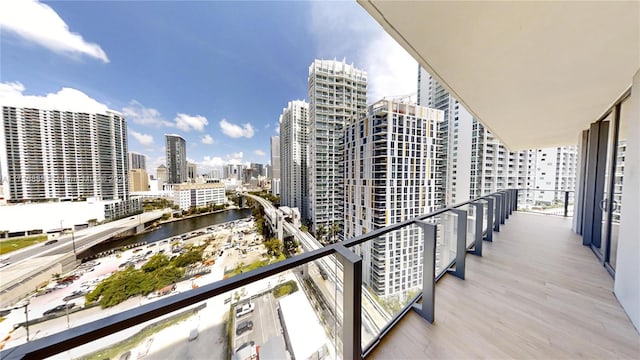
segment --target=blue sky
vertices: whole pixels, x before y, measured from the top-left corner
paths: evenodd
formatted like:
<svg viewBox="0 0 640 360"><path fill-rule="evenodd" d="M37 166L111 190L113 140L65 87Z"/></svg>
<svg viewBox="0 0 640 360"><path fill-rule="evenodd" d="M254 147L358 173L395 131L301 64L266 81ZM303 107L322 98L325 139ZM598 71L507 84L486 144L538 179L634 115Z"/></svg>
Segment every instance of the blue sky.
<svg viewBox="0 0 640 360"><path fill-rule="evenodd" d="M278 134L278 117L288 101L307 98L308 67L314 59L343 59L369 72L369 100L374 101L386 95L402 95L416 92L416 62L355 2L132 2L42 2L16 0L0 2L0 103L47 100L71 107L84 103L99 109L104 106L126 115L129 132L129 150L148 155L148 170L154 175L157 164L164 163L164 133L178 133L187 140L187 156L204 170L224 163L269 162L269 137Z"/></svg>

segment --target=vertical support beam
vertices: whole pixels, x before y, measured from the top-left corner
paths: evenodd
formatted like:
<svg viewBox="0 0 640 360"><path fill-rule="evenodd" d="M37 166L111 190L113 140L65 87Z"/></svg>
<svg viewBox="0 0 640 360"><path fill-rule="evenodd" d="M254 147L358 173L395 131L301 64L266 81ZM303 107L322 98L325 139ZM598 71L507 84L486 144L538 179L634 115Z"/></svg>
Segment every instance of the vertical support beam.
<svg viewBox="0 0 640 360"><path fill-rule="evenodd" d="M465 280L465 268L466 252L467 218L467 211L458 209L450 209L451 212L457 215L456 234L456 258L455 269L448 270L455 276L461 279Z"/></svg>
<svg viewBox="0 0 640 360"><path fill-rule="evenodd" d="M350 250L339 244L336 248L337 258L343 267L343 305L342 303L343 315L342 344L342 358L349 359L362 359L361 330L362 284L362 258Z"/></svg>
<svg viewBox="0 0 640 360"><path fill-rule="evenodd" d="M516 189L512 189L513 195L512 203L512 207L513 211L517 211L518 207L518 190Z"/></svg>
<svg viewBox="0 0 640 360"><path fill-rule="evenodd" d="M422 303L420 304L414 303L413 308L418 314L432 324L435 320L434 316L435 296L435 265L436 243L437 226L423 221L416 221L415 224L422 228L424 240L423 249L423 290Z"/></svg>
<svg viewBox="0 0 640 360"><path fill-rule="evenodd" d="M508 219L511 213L511 194L509 190L506 190L503 192L505 196L505 203L504 214L505 214L504 218L507 219Z"/></svg>
<svg viewBox="0 0 640 360"><path fill-rule="evenodd" d="M474 202L469 204L475 208L475 231L474 246L473 250L467 251L471 254L475 255L482 256L483 228L484 208L484 204L480 202Z"/></svg>
<svg viewBox="0 0 640 360"><path fill-rule="evenodd" d="M486 218L487 216L487 233L485 239L487 241L492 242L493 238L493 232L495 213L494 209L495 205L495 201L496 201L494 197L489 196L484 199L488 202Z"/></svg>
<svg viewBox="0 0 640 360"><path fill-rule="evenodd" d="M569 197L569 193L568 191L564 191L564 217L567 217L568 215L568 207Z"/></svg>
<svg viewBox="0 0 640 360"><path fill-rule="evenodd" d="M502 209L503 203L502 194L498 193L496 193L492 196L494 196L496 200L495 203L496 204L494 216L494 229L495 233L500 231L500 227L502 214Z"/></svg>

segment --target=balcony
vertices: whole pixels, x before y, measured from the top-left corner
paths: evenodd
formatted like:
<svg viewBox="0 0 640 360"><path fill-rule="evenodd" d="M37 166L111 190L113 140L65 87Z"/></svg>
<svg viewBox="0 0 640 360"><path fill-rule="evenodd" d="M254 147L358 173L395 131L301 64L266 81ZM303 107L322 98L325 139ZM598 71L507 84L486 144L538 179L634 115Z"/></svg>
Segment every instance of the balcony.
<svg viewBox="0 0 640 360"><path fill-rule="evenodd" d="M425 321L416 313L411 312L397 324L367 358L376 359L399 358L422 358L427 354L434 358L575 358L579 357L602 358L636 358L640 352L640 337L613 294L613 280L588 247L582 246L582 238L570 230L571 220L559 217L515 212L499 233L494 234L493 241L484 244L482 257L467 257L465 281L449 276L437 283L435 299L436 319L433 325Z"/></svg>
<svg viewBox="0 0 640 360"><path fill-rule="evenodd" d="M349 359L368 358L423 358L426 354L438 358L572 358L586 355L598 358L632 358L640 352L640 338L612 294L613 281L588 248L581 246L580 237L571 232L569 218L515 212L519 195L516 191L502 191L401 223L382 228L343 242L312 250L280 262L151 302L45 337L3 351L2 359L41 358L70 351L70 357L79 357L104 346L111 347L111 335L126 340L167 319L202 312L207 315L187 323L188 330L225 313L233 314L235 307L252 298L257 307L251 316L263 338L255 343L265 349L267 336L279 336L278 316L269 315L277 302L265 288L285 280L298 281L304 289L295 299L308 299L315 305L299 316L322 322L327 333L326 342L312 356ZM392 238L396 245L388 253L397 259L386 268L397 273L392 285L399 289L399 301L381 302L380 291L394 291L385 275L373 272L369 288L362 282L366 276L358 248L369 243L375 247ZM170 357L175 346L195 351L206 349L214 341L226 343L227 330L237 326L234 319L230 325L200 328L200 342L192 342L190 331L172 333L171 344L141 340L137 347L165 345L155 356ZM406 270L419 257L423 260L416 270ZM234 297L242 289L248 291L248 298ZM399 264L406 248L409 263ZM261 323L273 318L273 330ZM418 277L422 286L408 288ZM240 345L237 339L231 350ZM219 351L217 344L210 351Z"/></svg>

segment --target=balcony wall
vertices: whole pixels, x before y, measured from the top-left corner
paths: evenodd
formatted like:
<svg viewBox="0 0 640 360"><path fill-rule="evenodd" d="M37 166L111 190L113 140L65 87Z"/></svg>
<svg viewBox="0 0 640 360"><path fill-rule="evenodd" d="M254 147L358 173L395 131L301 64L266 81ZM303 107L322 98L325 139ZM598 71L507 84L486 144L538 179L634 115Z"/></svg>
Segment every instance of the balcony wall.
<svg viewBox="0 0 640 360"><path fill-rule="evenodd" d="M367 358L375 359L460 358L636 358L640 352L640 336L629 320L613 293L613 280L588 247L582 246L581 237L570 230L570 219L534 214L514 213L500 233L494 233L494 243L484 243L483 257L467 256L465 281L448 275L436 285L435 322L431 325L415 313L410 313L397 324Z"/></svg>

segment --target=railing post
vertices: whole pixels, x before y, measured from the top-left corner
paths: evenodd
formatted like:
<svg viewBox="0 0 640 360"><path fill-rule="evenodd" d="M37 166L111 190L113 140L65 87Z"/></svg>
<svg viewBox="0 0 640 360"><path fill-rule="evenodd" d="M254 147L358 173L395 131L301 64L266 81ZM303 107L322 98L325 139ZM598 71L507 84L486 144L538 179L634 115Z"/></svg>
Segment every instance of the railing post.
<svg viewBox="0 0 640 360"><path fill-rule="evenodd" d="M489 196L485 198L488 204L486 217L487 215L487 233L485 239L487 241L492 242L493 238L493 231L495 219L495 211L494 207L495 207L496 200L493 196Z"/></svg>
<svg viewBox="0 0 640 360"><path fill-rule="evenodd" d="M474 202L469 204L475 208L475 231L474 246L473 250L467 251L471 254L475 255L482 256L482 242L483 234L484 208L484 204L480 202Z"/></svg>
<svg viewBox="0 0 640 360"><path fill-rule="evenodd" d="M569 193L568 191L564 191L564 217L567 217L568 215L568 207L569 197Z"/></svg>
<svg viewBox="0 0 640 360"><path fill-rule="evenodd" d="M435 294L435 263L437 226L434 224L430 224L424 221L417 220L415 223L422 228L424 237L423 252L423 290L422 303L420 304L414 303L413 308L418 314L432 324L435 320L434 316Z"/></svg>
<svg viewBox="0 0 640 360"><path fill-rule="evenodd" d="M500 227L502 215L503 200L503 196L499 193L496 193L492 196L494 196L496 200L496 204L494 216L495 223L494 224L494 229L495 233L500 231Z"/></svg>
<svg viewBox="0 0 640 360"><path fill-rule="evenodd" d="M505 220L508 219L511 213L510 209L511 207L511 194L509 190L506 190L503 192L505 196L505 201L504 216Z"/></svg>
<svg viewBox="0 0 640 360"><path fill-rule="evenodd" d="M457 215L456 235L456 258L455 269L451 269L448 271L455 276L461 279L465 280L465 271L466 247L467 223L467 211L458 209L451 209L450 211Z"/></svg>
<svg viewBox="0 0 640 360"><path fill-rule="evenodd" d="M337 258L343 266L343 307L343 318L342 341L343 350L342 357L346 359L362 359L361 332L362 284L362 258L350 250L339 244L336 248Z"/></svg>

